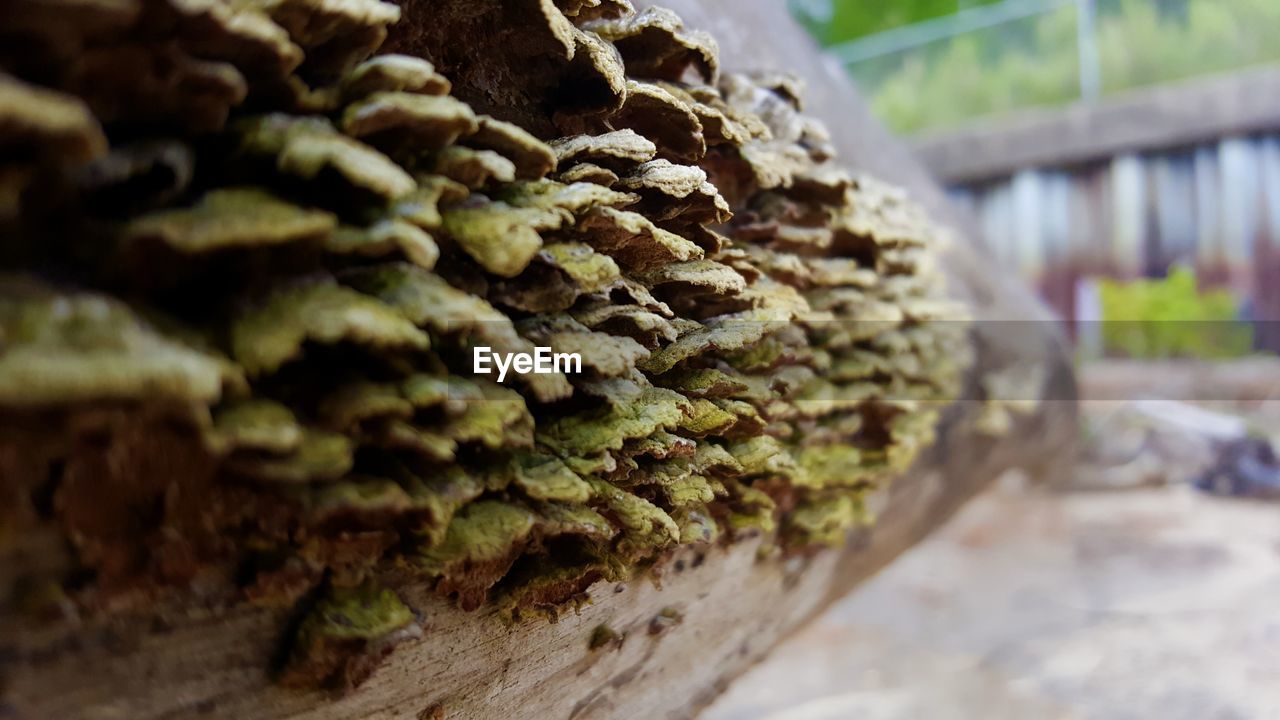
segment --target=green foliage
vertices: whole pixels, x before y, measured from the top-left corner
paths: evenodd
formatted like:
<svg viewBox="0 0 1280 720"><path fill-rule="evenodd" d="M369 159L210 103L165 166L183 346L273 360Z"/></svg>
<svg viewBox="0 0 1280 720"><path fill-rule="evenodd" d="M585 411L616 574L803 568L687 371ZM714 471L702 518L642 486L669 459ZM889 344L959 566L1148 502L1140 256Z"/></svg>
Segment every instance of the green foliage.
<svg viewBox="0 0 1280 720"><path fill-rule="evenodd" d="M970 119L1025 107L1069 103L1079 98L1077 19L1075 6L1067 5L1054 11L850 67L850 71L871 97L874 110L892 128L907 133L959 124ZM1184 0L1179 3L1158 3L1147 0L1106 0L1100 2L1096 33L1104 94L1280 59L1280 3L1275 0ZM816 33L826 42L853 37L867 29L889 27L905 19L931 17L928 13L955 2L921 0L913 3L881 3L886 7L868 8L866 3L839 3L830 23Z"/></svg>
<svg viewBox="0 0 1280 720"><path fill-rule="evenodd" d="M1200 291L1193 271L1186 268L1175 268L1164 280L1100 281L1099 291L1103 315L1102 337L1105 354L1147 359L1179 357L1207 359L1237 357L1249 354L1252 347L1252 332L1249 324L1238 321L1236 299L1226 290Z"/></svg>
<svg viewBox="0 0 1280 720"><path fill-rule="evenodd" d="M1156 5L1148 0L1120 0L1120 15L1100 22L1098 31L1104 90L1109 92L1231 69L1251 64L1280 60L1280 44L1275 41L1280 32L1280 3L1275 0L1191 0L1187 5L1185 18L1160 14Z"/></svg>
<svg viewBox="0 0 1280 720"><path fill-rule="evenodd" d="M823 44L831 44L844 42L903 26L951 14L966 8L996 3L1001 0L894 0L887 2L880 0L832 0L832 15L830 21L816 28L815 34ZM800 3L793 3L793 7L800 8Z"/></svg>
<svg viewBox="0 0 1280 720"><path fill-rule="evenodd" d="M1079 96L1078 59L1076 52L1076 14L1069 7L1027 22L958 37L946 45L906 54L895 71L885 74L879 83L854 69L862 86L872 89L872 110L894 130L910 133L928 128L959 124L967 119L1027 106L1061 103Z"/></svg>

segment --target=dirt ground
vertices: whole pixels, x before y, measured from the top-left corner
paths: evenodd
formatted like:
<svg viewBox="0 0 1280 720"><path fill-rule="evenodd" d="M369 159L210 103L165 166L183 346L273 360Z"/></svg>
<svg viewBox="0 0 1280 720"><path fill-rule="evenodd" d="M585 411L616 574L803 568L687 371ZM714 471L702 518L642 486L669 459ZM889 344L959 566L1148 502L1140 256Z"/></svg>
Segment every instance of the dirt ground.
<svg viewBox="0 0 1280 720"><path fill-rule="evenodd" d="M749 720L1031 718L1280 719L1280 503L1212 497L1184 485L1067 493L1025 487L1015 478L1007 478L967 506L949 524L789 641L734 685L703 716L703 720Z"/></svg>

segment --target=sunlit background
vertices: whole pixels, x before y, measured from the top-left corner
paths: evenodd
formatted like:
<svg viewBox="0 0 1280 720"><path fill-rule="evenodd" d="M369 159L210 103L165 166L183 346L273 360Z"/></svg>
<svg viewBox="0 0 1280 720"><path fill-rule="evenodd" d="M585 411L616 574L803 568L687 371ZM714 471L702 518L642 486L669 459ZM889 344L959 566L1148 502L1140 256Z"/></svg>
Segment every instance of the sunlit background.
<svg viewBox="0 0 1280 720"><path fill-rule="evenodd" d="M906 133L943 129L1029 107L1060 105L1182 79L1280 60L1280 4L1269 0L896 0L887 3L864 0L792 0L793 12L830 53L843 60L882 119L895 130Z"/></svg>

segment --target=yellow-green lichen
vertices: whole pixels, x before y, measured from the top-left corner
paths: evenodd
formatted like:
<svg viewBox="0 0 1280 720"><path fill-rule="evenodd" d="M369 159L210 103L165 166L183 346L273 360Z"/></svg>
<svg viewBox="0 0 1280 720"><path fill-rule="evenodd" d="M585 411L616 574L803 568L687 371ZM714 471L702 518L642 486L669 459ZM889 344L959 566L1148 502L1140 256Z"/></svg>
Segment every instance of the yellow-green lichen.
<svg viewBox="0 0 1280 720"><path fill-rule="evenodd" d="M763 491L736 481L728 481L724 483L731 501L731 511L727 520L728 527L736 534L744 534L754 532L770 533L776 528L775 513L777 506L773 499Z"/></svg>
<svg viewBox="0 0 1280 720"><path fill-rule="evenodd" d="M460 443L477 442L491 449L506 447L526 447L531 445L533 440L534 420L528 410L522 395L493 383L480 383L481 397L476 400L468 401L461 413L443 428L442 432L448 437Z"/></svg>
<svg viewBox="0 0 1280 720"><path fill-rule="evenodd" d="M517 177L530 180L540 178L553 169L556 164L556 157L550 147L517 125L482 115L478 117L478 130L466 140L468 144L495 151L511 160L516 167Z"/></svg>
<svg viewBox="0 0 1280 720"><path fill-rule="evenodd" d="M706 398L731 397L748 389L748 385L740 378L714 368L693 369L673 371L662 376L659 381L664 386L677 391L691 398Z"/></svg>
<svg viewBox="0 0 1280 720"><path fill-rule="evenodd" d="M329 346L344 341L380 349L426 350L430 345L429 337L390 307L375 299L328 281L301 284L276 291L259 305L242 314L232 326L232 350L234 358L252 375L268 374L301 355L306 341Z"/></svg>
<svg viewBox="0 0 1280 720"><path fill-rule="evenodd" d="M877 474L876 469L867 467L862 452L854 446L845 444L832 444L813 447L801 447L795 451L802 472L795 478L807 487L824 488L858 488L873 479Z"/></svg>
<svg viewBox="0 0 1280 720"><path fill-rule="evenodd" d="M278 402L264 399L247 399L230 403L218 409L214 416L214 428L220 442L231 448L261 451L278 455L292 452L298 448L303 438L303 431L291 410Z"/></svg>
<svg viewBox="0 0 1280 720"><path fill-rule="evenodd" d="M689 401L671 390L649 387L643 389L633 398L589 415L573 415L558 419L539 429L537 440L565 456L586 456L608 450L620 450L627 439L644 437L660 429L673 429L683 418Z"/></svg>
<svg viewBox="0 0 1280 720"><path fill-rule="evenodd" d="M450 82L438 73L430 61L417 57L404 55L386 54L362 62L342 78L341 87L344 97L348 100L358 100L376 92L401 91L432 95L446 95L451 88Z"/></svg>
<svg viewBox="0 0 1280 720"><path fill-rule="evenodd" d="M373 0L197 0L175 14L150 1L94 30L84 77L49 94L0 77L0 131L18 155L0 171L0 219L19 230L9 256L46 276L127 293L129 305L83 294L0 290L0 404L60 434L26 448L27 427L0 454L0 472L34 488L61 469L67 484L114 477L124 494L98 512L95 494L59 492L56 517L0 519L10 537L56 519L89 583L71 595L111 605L112 595L205 576L245 579L244 597L314 603L289 670L331 687L349 687L368 675L394 638L418 628L370 577L426 586L469 610L493 601L512 615L559 612L587 601L590 584L683 565L677 547L764 534L762 548L811 552L863 522L866 494L906 468L933 438L936 404L959 386L970 340L937 290L941 272L926 245L940 235L903 195L839 169L830 135L799 112L796 84L774 75L716 77L715 45L663 9L636 13L627 0L544 0L478 20L462 0L434 3ZM483 346L496 354L530 353L536 346L581 356L581 372L513 374L509 387L469 375L469 362ZM123 541L98 519L152 508ZM174 43L137 43L137 31L178 22ZM103 82L120 62L142 70L135 87ZM51 40L27 22L13 36L38 49ZM36 52L30 76L67 80L44 63ZM395 49L444 61L460 92L430 62ZM472 53L447 46L454 35L479 43ZM679 620L671 610L652 620L655 633ZM183 464L184 442L198 455L198 472ZM987 420L1010 422L1006 407L993 407ZM478 115L461 96L507 119ZM511 34L514 17L539 21ZM403 6L408 24L391 29Z"/></svg>
<svg viewBox="0 0 1280 720"><path fill-rule="evenodd" d="M330 588L308 615L299 630L300 638L369 639L381 637L406 626L414 620L413 613L394 592L371 582L352 588Z"/></svg>
<svg viewBox="0 0 1280 720"><path fill-rule="evenodd" d="M586 160L601 164L621 163L626 164L645 162L653 158L658 150L654 143L631 130L620 130L595 136L587 135L577 135L554 140L549 144L556 155L558 164L563 167Z"/></svg>
<svg viewBox="0 0 1280 720"><path fill-rule="evenodd" d="M411 92L384 91L373 93L350 105L344 110L341 121L342 130L353 137L368 138L371 143L382 145L390 134L396 135L391 149L396 150L411 146L418 152L447 147L461 135L474 133L478 128L478 120L469 106L454 98L444 95L429 95Z"/></svg>
<svg viewBox="0 0 1280 720"><path fill-rule="evenodd" d="M532 499L573 503L585 503L591 496L591 486L575 473L562 461L555 457L521 454L512 460L508 469L516 486Z"/></svg>
<svg viewBox="0 0 1280 720"><path fill-rule="evenodd" d="M407 419L413 415L413 405L404 398L396 386L363 381L341 385L320 402L319 413L331 427L343 431L352 430L373 419L382 418L396 418Z"/></svg>
<svg viewBox="0 0 1280 720"><path fill-rule="evenodd" d="M527 508L494 500L480 500L467 505L456 513L449 524L442 541L435 545L422 548L413 555L411 561L419 571L438 578L437 591L447 596L455 596L462 609L476 609L487 599L490 588L505 575L525 545L536 524L536 516Z"/></svg>
<svg viewBox="0 0 1280 720"><path fill-rule="evenodd" d="M615 191L593 183L581 183L563 184L549 179L511 184L496 198L516 207L540 209L550 211L563 210L578 216L593 209L624 207L638 201L637 195Z"/></svg>
<svg viewBox="0 0 1280 720"><path fill-rule="evenodd" d="M702 248L681 236L657 226L643 214L606 206L595 206L582 215L577 225L577 231L588 244L613 257L623 266L634 272L654 271L667 264L701 259L705 255Z"/></svg>
<svg viewBox="0 0 1280 720"><path fill-rule="evenodd" d="M693 440L660 430L641 438L629 441L624 447L622 451L625 455L636 456L645 455L658 459L665 459L673 457L683 457L693 455L696 451L696 444Z"/></svg>
<svg viewBox="0 0 1280 720"><path fill-rule="evenodd" d="M582 292L590 293L601 289L610 284L620 276L620 271L613 259L606 255L597 254L590 246L580 243L554 243L545 245L542 251L553 266L559 269L571 278Z"/></svg>
<svg viewBox="0 0 1280 720"><path fill-rule="evenodd" d="M349 472L354 463L354 443L346 436L312 428L305 428L298 446L289 454L280 456L258 455L235 455L228 461L228 468L232 473L267 482L282 483L302 483L337 479Z"/></svg>
<svg viewBox="0 0 1280 720"><path fill-rule="evenodd" d="M408 494L412 505L427 511L422 524L410 529L426 547L438 546L443 542L449 525L456 511L481 496L485 489L484 485L469 473L455 466L440 473L423 477L401 468L395 474L395 479Z"/></svg>
<svg viewBox="0 0 1280 720"><path fill-rule="evenodd" d="M680 531L674 520L659 507L644 499L623 490L606 481L595 478L586 478L592 487L598 502L619 525L623 533L618 550L624 554L650 555L655 551L679 542Z"/></svg>
<svg viewBox="0 0 1280 720"><path fill-rule="evenodd" d="M783 327L784 323L762 317L754 313L743 313L737 315L720 318L713 324L708 324L683 335L675 342L654 353L641 366L645 371L653 373L664 373L690 358L710 352L723 352L741 349L757 342L768 334Z"/></svg>
<svg viewBox="0 0 1280 720"><path fill-rule="evenodd" d="M737 423L738 417L733 413L719 407L712 401L700 398L695 398L690 400L691 411L678 425L680 431L694 437L699 437L714 433L718 434L731 427Z"/></svg>
<svg viewBox="0 0 1280 720"><path fill-rule="evenodd" d="M294 639L291 656L281 678L288 684L307 686L319 685L344 690L359 684L375 669L378 661L400 641L420 634L413 612L394 592L371 581L352 587L329 586L300 624Z"/></svg>
<svg viewBox="0 0 1280 720"><path fill-rule="evenodd" d="M538 231L556 229L564 223L564 217L556 212L532 208L517 208L498 201L478 206L453 208L443 212L443 231L457 243L461 249L488 271L501 277L514 277L526 268L542 247L542 239Z"/></svg>
<svg viewBox="0 0 1280 720"><path fill-rule="evenodd" d="M414 500L401 485L392 480L368 477L348 477L339 482L315 486L306 497L308 513L314 522L321 523L332 518L366 514L390 518L404 515L416 507Z"/></svg>
<svg viewBox="0 0 1280 720"><path fill-rule="evenodd" d="M831 546L838 546L843 543L847 533L865 522L867 515L862 500L844 493L832 498L800 504L787 517L787 532L792 540L802 545L809 544Z"/></svg>
<svg viewBox="0 0 1280 720"><path fill-rule="evenodd" d="M493 151L454 146L445 149L436 155L433 168L435 172L469 188L480 189L492 184L509 183L515 180L516 168L512 161Z"/></svg>
<svg viewBox="0 0 1280 720"><path fill-rule="evenodd" d="M742 466L744 474L752 476L795 478L802 473L796 461L787 448L775 438L768 436L758 436L730 444L727 449Z"/></svg>
<svg viewBox="0 0 1280 720"><path fill-rule="evenodd" d="M408 195L399 199L390 209L390 214L425 230L430 231L438 229L443 221L440 209L442 203L456 203L467 198L469 194L467 187L450 179L436 175L420 175L416 178L417 187Z"/></svg>
<svg viewBox="0 0 1280 720"><path fill-rule="evenodd" d="M337 132L328 121L314 118L299 118L276 114L241 121L236 128L241 137L241 149L248 154L265 156L273 160L279 172L305 180L316 180L327 172L351 188L387 202L410 195L416 187L412 177L401 167L374 149Z"/></svg>
<svg viewBox="0 0 1280 720"><path fill-rule="evenodd" d="M553 353L575 354L579 356L582 368L593 370L601 376L614 377L629 375L638 360L648 356L649 352L632 338L594 331L584 326L567 314L537 316L520 322L517 328L521 335L540 346L550 347Z"/></svg>
<svg viewBox="0 0 1280 720"><path fill-rule="evenodd" d="M93 294L59 294L40 284L12 278L0 280L0 404L15 407L67 404L103 400L169 399L211 404L222 395L223 365L219 358L169 338L147 325L123 303Z"/></svg>
<svg viewBox="0 0 1280 720"><path fill-rule="evenodd" d="M441 430L424 428L407 421L389 420L366 430L365 442L390 450L409 451L428 461L442 463L455 461L458 445L456 440L443 434Z"/></svg>
<svg viewBox="0 0 1280 720"><path fill-rule="evenodd" d="M626 636L619 633L605 624L600 624L594 629L589 640L588 645L589 649L594 651L610 645L620 646Z"/></svg>
<svg viewBox="0 0 1280 720"><path fill-rule="evenodd" d="M190 254L210 252L236 247L262 247L294 242L315 241L327 238L336 226L335 216L328 212L296 206L257 188L229 188L212 191L205 195L192 208L158 211L141 217L129 223L124 232L125 239L130 242L151 241L161 242L179 252Z"/></svg>
<svg viewBox="0 0 1280 720"><path fill-rule="evenodd" d="M721 536L720 527L705 505L691 504L674 509L671 516L680 528L680 544L715 543Z"/></svg>
<svg viewBox="0 0 1280 720"><path fill-rule="evenodd" d="M618 529L604 516L589 506L552 502L539 505L538 511L539 517L538 526L542 535L549 537L569 535L579 537L586 540L600 542L606 541L616 536Z"/></svg>
<svg viewBox="0 0 1280 720"><path fill-rule="evenodd" d="M428 233L411 223L400 219L381 220L368 228L344 226L335 231L324 246L330 252L342 255L355 255L367 257L384 257L394 254L399 254L416 265L426 269L434 268L440 254L439 247Z"/></svg>
<svg viewBox="0 0 1280 720"><path fill-rule="evenodd" d="M660 485L660 492L669 506L676 508L692 505L704 505L715 500L715 494L712 487L705 477L691 473L682 475Z"/></svg>

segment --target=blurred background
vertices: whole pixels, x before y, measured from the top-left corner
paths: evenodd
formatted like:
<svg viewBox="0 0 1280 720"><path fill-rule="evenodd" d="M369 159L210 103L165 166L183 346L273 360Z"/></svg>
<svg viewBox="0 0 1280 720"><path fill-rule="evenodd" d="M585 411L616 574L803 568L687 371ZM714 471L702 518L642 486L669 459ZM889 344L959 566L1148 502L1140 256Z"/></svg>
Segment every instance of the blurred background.
<svg viewBox="0 0 1280 720"><path fill-rule="evenodd" d="M1177 350L1179 354L1241 355L1253 350L1280 350L1280 340L1262 318L1280 318L1280 56L1280 1L1256 0L792 0L793 13L848 71L880 120L910 141L924 163L976 217L988 250L1038 287L1052 308L1069 321L1259 318L1251 338L1233 338L1228 347L1196 348L1171 337L1149 351ZM1132 353L1140 348L1113 345L1119 338L1093 338L1091 329L1075 326L1090 353Z"/></svg>
<svg viewBox="0 0 1280 720"><path fill-rule="evenodd" d="M947 525L776 651L706 712L708 720L855 718L1280 718L1280 380L1280 0L790 0L790 11L858 87L881 121L901 136L971 220L997 271L1020 274L1061 318L1075 355L1080 386L1080 445L1073 461L1044 477L1010 474Z"/></svg>

